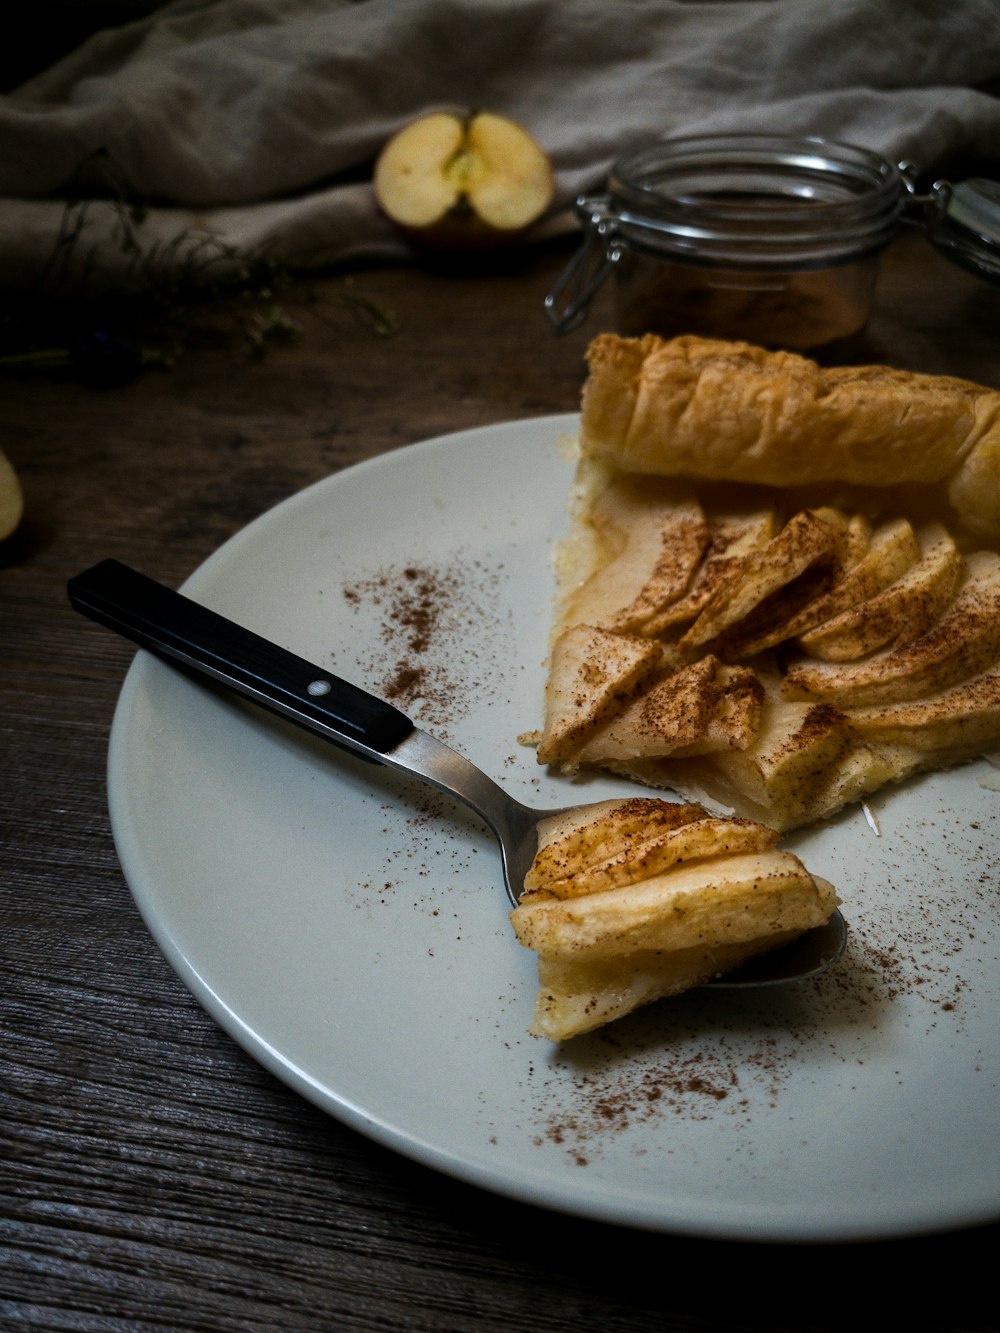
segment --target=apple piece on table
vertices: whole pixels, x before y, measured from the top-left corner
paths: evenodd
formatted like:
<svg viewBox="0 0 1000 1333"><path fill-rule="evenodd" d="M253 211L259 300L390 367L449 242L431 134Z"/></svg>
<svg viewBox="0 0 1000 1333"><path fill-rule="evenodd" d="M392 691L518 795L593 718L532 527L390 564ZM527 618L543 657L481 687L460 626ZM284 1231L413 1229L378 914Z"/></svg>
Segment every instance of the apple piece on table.
<svg viewBox="0 0 1000 1333"><path fill-rule="evenodd" d="M10 536L18 526L23 512L23 495L18 477L13 467L4 454L0 451L0 540Z"/></svg>

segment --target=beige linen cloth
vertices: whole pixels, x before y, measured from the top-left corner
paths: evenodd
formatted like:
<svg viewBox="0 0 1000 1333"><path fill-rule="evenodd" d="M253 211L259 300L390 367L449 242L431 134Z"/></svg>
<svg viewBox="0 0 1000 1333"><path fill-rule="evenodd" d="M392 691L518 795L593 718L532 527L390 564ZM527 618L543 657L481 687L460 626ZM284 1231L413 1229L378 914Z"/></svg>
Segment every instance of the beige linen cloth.
<svg viewBox="0 0 1000 1333"><path fill-rule="evenodd" d="M173 256L172 239L201 231L246 250L262 250L296 268L367 258L406 258L408 246L378 212L369 181L374 158L388 137L413 116L441 106L489 109L512 116L531 130L553 159L557 200L537 235L572 226L571 204L578 192L599 186L616 156L668 133L731 129L826 135L914 161L927 172L1000 174L1000 6L993 0L639 0L178 0L143 20L97 34L69 56L0 100L0 286L24 287L50 255L65 219L65 200L91 197L75 254L111 274L126 263L114 207L100 200L107 163L131 195L151 205L138 233L142 245Z"/></svg>

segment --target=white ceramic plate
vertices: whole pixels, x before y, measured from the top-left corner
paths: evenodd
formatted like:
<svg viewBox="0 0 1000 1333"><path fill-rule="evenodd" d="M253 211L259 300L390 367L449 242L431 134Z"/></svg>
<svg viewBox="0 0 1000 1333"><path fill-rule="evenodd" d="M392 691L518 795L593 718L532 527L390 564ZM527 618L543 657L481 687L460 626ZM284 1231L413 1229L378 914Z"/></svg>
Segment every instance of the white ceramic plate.
<svg viewBox="0 0 1000 1333"><path fill-rule="evenodd" d="M1000 1217L1000 793L989 789L987 761L900 787L874 801L880 837L857 811L789 843L840 888L852 933L847 959L820 981L768 993L690 993L558 1050L527 1035L535 986L534 961L511 934L497 855L488 834L445 800L190 680L142 652L127 675L113 729L109 773L113 831L125 873L149 928L180 976L215 1019L259 1061L308 1098L363 1133L441 1171L524 1201L614 1223L721 1238L834 1240L898 1236ZM551 592L550 545L561 530L571 466L557 445L577 419L557 416L466 432L403 449L325 480L270 511L221 548L187 583L186 592L318 664L390 698L524 799L546 807L624 791L606 780L577 785L549 779L516 736L539 722Z"/></svg>

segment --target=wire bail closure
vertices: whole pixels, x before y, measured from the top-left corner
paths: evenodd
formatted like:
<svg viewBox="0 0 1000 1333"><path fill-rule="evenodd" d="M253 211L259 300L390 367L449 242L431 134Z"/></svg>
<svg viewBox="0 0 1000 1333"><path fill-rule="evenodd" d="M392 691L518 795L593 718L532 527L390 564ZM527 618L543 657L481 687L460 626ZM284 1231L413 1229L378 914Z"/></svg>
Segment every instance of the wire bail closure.
<svg viewBox="0 0 1000 1333"><path fill-rule="evenodd" d="M625 248L617 236L617 219L609 208L609 196L590 197L580 196L576 202L576 210L582 221L585 233L584 240L545 299L545 310L557 333L561 335L573 331L584 322L595 294L621 259ZM565 295L566 303L560 308Z"/></svg>

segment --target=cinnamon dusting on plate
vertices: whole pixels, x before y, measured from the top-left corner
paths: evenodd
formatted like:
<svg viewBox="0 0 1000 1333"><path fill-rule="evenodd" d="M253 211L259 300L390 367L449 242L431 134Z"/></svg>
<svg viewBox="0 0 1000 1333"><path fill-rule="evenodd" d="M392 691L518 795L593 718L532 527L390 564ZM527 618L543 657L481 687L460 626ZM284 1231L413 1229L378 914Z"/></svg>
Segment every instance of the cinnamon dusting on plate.
<svg viewBox="0 0 1000 1333"><path fill-rule="evenodd" d="M376 646L362 664L365 686L446 739L449 727L469 714L475 696L478 703L490 689L490 675L501 658L495 607L503 570L460 556L445 567L428 563L388 566L343 586L344 601L356 612L376 612Z"/></svg>

